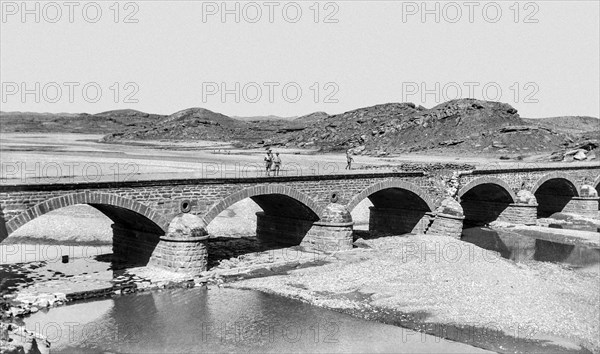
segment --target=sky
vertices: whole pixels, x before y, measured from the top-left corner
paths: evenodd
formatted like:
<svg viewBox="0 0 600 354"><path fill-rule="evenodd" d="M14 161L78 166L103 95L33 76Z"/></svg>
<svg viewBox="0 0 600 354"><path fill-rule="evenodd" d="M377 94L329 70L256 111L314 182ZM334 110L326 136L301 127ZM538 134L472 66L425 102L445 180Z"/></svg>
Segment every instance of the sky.
<svg viewBox="0 0 600 354"><path fill-rule="evenodd" d="M1 1L0 43L1 111L65 112L98 112L125 108L166 115L189 107L202 107L231 116L299 116L317 111L335 114L362 107L391 102L412 102L429 108L453 98L474 98L505 102L516 108L521 116L531 118L570 115L599 116L600 78L600 1L416 1L259 1L255 2L223 1L107 1L83 2Z"/></svg>

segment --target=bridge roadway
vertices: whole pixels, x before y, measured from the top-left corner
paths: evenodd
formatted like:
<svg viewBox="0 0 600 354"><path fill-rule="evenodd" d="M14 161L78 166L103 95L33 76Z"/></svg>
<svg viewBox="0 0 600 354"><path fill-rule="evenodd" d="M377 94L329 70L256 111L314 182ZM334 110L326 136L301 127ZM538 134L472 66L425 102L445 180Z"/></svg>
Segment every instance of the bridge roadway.
<svg viewBox="0 0 600 354"><path fill-rule="evenodd" d="M546 217L556 212L572 212L600 219L598 196L600 185L600 167L596 164L563 165L486 169L467 171L438 170L433 172L359 171L322 175L293 175L274 177L192 178L178 179L38 184L0 184L0 242L27 222L53 210L75 204L89 204L113 220L113 248L115 256L134 262L194 274L206 269L206 244L210 238L205 228L219 213L246 197L254 200L264 211L257 213L257 237L262 241L324 249L346 249L352 247L353 222L350 213L360 202L368 198L374 205L370 208L369 231L377 235L420 233L460 237L464 225L482 225L498 220L524 225L534 225L538 217Z"/></svg>

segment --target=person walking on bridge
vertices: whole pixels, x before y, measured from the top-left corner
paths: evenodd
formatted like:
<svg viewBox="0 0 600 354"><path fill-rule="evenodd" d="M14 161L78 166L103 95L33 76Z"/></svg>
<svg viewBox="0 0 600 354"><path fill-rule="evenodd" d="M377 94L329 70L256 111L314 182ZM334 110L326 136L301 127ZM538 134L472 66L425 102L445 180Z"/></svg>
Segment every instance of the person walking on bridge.
<svg viewBox="0 0 600 354"><path fill-rule="evenodd" d="M280 169L281 165L281 159L279 156L279 152L276 152L275 156L273 159L274 168L273 166L275 176L279 176Z"/></svg>
<svg viewBox="0 0 600 354"><path fill-rule="evenodd" d="M351 164L353 160L352 156L350 154L350 150L349 148L346 152L346 156L347 164L345 168L345 169L350 170L351 170Z"/></svg>
<svg viewBox="0 0 600 354"><path fill-rule="evenodd" d="M273 156L271 151L272 150L268 149L264 158L266 171L266 175L269 176L270 176L270 172L272 167L273 160Z"/></svg>

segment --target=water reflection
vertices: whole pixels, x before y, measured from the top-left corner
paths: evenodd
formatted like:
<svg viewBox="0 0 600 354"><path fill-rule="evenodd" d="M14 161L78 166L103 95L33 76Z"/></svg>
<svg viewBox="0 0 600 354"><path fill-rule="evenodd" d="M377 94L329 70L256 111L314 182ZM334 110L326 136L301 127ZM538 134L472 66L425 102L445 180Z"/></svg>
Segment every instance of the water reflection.
<svg viewBox="0 0 600 354"><path fill-rule="evenodd" d="M560 262L578 268L588 268L600 265L600 249L591 248L579 245L565 244L538 239L530 236L522 235L516 232L504 229L493 229L482 227L474 227L463 230L461 239L474 244L485 249L499 252L502 257L520 262L532 260L550 262Z"/></svg>
<svg viewBox="0 0 600 354"><path fill-rule="evenodd" d="M516 261L524 261L533 259L536 251L536 239L529 237L525 237L521 235L503 230L498 230L482 227L474 227L463 230L461 240L472 243L482 248L494 251L499 252L502 257Z"/></svg>
<svg viewBox="0 0 600 354"><path fill-rule="evenodd" d="M585 231L600 232L600 221L593 219L576 215L577 214L563 213L553 213L549 218L539 220L543 224L547 224L548 227L552 228Z"/></svg>
<svg viewBox="0 0 600 354"><path fill-rule="evenodd" d="M289 352L485 352L479 349L407 330L402 328L362 320L288 299L253 291L196 288L185 290L172 290L119 297L114 299L75 304L55 309L47 313L38 313L24 320L26 326L49 336L53 343L52 353L84 352Z"/></svg>

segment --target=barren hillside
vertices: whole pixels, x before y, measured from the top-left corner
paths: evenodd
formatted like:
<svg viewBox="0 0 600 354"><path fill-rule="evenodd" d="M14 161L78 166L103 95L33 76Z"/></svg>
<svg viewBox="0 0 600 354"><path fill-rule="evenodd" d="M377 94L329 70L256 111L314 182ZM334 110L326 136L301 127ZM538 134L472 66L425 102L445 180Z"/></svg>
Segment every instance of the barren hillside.
<svg viewBox="0 0 600 354"><path fill-rule="evenodd" d="M167 116L150 114L132 110L117 110L92 115L86 114L0 113L0 124L2 132L60 132L105 133L104 142L142 140L162 140L183 141L198 140L231 141L244 148L268 147L293 147L317 149L325 152L349 150L355 154L384 156L411 152L453 154L488 154L505 158L519 158L530 155L546 155L556 160L575 155L581 148L585 154L599 146L600 120L592 117L559 117L540 119L521 118L515 108L508 104L470 99L460 99L443 103L429 109L412 103L390 103L360 108L340 114L330 115L324 112L316 112L293 119L270 116L235 119L203 108L188 108Z"/></svg>

